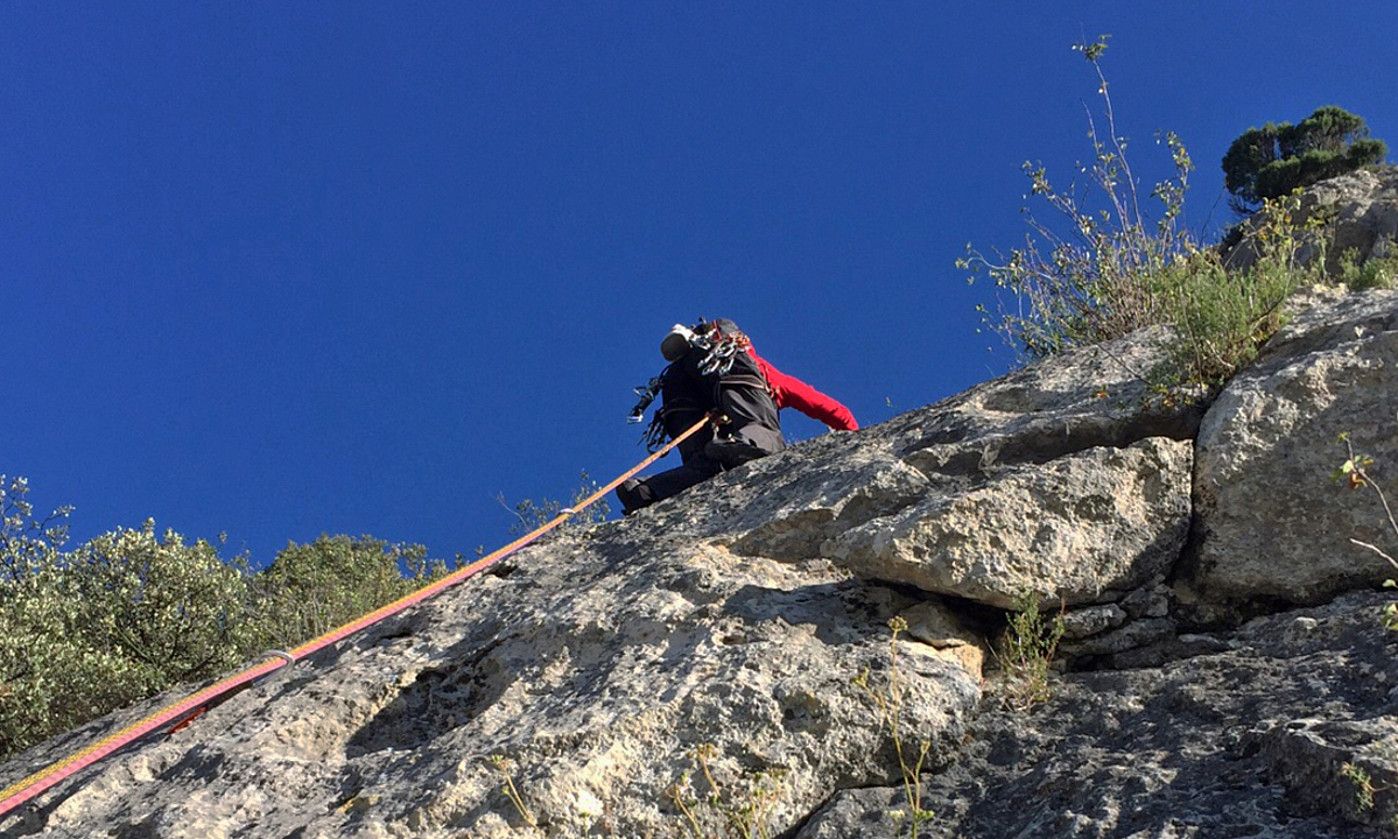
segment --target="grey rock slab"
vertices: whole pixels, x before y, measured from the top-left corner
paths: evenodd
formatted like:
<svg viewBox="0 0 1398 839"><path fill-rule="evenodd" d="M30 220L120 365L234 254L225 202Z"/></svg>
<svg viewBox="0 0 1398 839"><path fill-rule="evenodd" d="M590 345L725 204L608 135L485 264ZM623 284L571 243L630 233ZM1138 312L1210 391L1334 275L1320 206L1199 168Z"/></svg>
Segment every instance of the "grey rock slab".
<svg viewBox="0 0 1398 839"><path fill-rule="evenodd" d="M1073 673L1054 681L1051 700L1028 713L989 709L973 723L966 746L949 766L923 775L923 805L937 814L923 835L937 839L1088 839L1135 837L1272 837L1276 839L1371 839L1391 835L1383 821L1394 790L1385 790L1374 813L1359 814L1343 778L1329 774L1347 760L1368 767L1376 786L1390 783L1393 700L1389 694L1398 680L1398 642L1378 626L1385 596L1352 595L1327 605L1255 620L1228 636L1229 650L1134 670ZM904 799L901 786L839 792L805 824L797 839L885 835ZM1284 631L1300 616L1315 623L1302 635ZM1307 744L1285 743L1279 731L1305 737ZM1325 750L1321 759L1307 762L1314 749Z"/></svg>
<svg viewBox="0 0 1398 839"><path fill-rule="evenodd" d="M907 595L859 582L824 562L793 563L733 554L720 545L699 544L678 520L670 531L618 523L530 548L501 573L484 575L382 626L314 656L287 675L236 696L178 735L155 740L98 764L0 825L5 835L92 836L462 836L578 836L604 829L623 836L681 836L685 825L667 790L692 771L695 749L712 743L714 777L736 792L767 771L781 772L772 814L776 830L789 830L839 787L889 782L896 764L876 707L850 680L867 668L876 682L887 677L889 618L917 604ZM921 643L903 643L899 658L907 729L949 751L979 697L978 678ZM2 768L6 782L63 753L72 742L42 745ZM504 778L490 761L499 753L539 828L530 828L501 793Z"/></svg>
<svg viewBox="0 0 1398 839"><path fill-rule="evenodd" d="M1109 603L1072 610L1062 615L1064 630L1063 638L1071 640L1083 639L1117 627L1126 621L1128 615L1126 611L1116 604Z"/></svg>
<svg viewBox="0 0 1398 839"><path fill-rule="evenodd" d="M855 839L865 837L898 837L907 835L908 802L902 787L873 787L840 791L818 810L796 835L795 839ZM929 835L925 829L922 836Z"/></svg>
<svg viewBox="0 0 1398 839"><path fill-rule="evenodd" d="M1297 220L1300 225L1316 218L1324 222L1326 267L1332 274L1337 270L1345 253L1352 253L1358 261L1390 255L1398 236L1398 167L1386 165L1352 172L1320 182L1306 189L1302 196ZM1224 255L1230 267L1240 269L1251 265L1257 260L1257 251L1252 240L1245 239ZM1322 252L1316 242L1306 242L1296 255L1302 263L1311 261ZM1248 220L1243 223L1250 226L1254 221Z"/></svg>
<svg viewBox="0 0 1398 839"><path fill-rule="evenodd" d="M1131 588L1164 573L1177 557L1188 530L1191 444L1154 436L1122 448L1095 447L1049 461L1005 469L970 491L947 495L933 495L899 513L876 519L826 543L821 550L860 576L914 585L924 590L961 597L1009 609L1020 594L1031 591L1050 601L1076 605L1092 603L1106 590Z"/></svg>
<svg viewBox="0 0 1398 839"><path fill-rule="evenodd" d="M892 516L929 497L945 497L970 491L1007 468L1039 464L1094 448L1124 448L1147 438L1191 439L1203 413L1203 403L1186 399L1162 403L1140 377L1165 359L1166 329L1149 329L1125 338L1047 359L859 432L824 435L722 475L637 515L642 519L668 524L681 509L687 530L699 537L721 540L737 553L797 561L826 555L825 544L852 529L880 518Z"/></svg>
<svg viewBox="0 0 1398 839"><path fill-rule="evenodd" d="M1090 637L1063 643L1060 648L1064 654L1076 656L1113 654L1159 642L1173 636L1176 630L1176 623L1168 618L1144 618L1129 622L1114 630Z"/></svg>
<svg viewBox="0 0 1398 839"><path fill-rule="evenodd" d="M1128 593L1121 599L1120 604L1127 614L1133 618L1148 617L1163 617L1167 615L1170 607L1169 594L1169 588L1162 583L1156 582Z"/></svg>
<svg viewBox="0 0 1398 839"><path fill-rule="evenodd" d="M1331 480L1331 474L1347 457L1336 437L1349 432L1355 451L1374 457L1373 475L1387 485L1398 460L1398 291L1380 291L1345 296L1305 311L1273 341L1255 365L1239 373L1223 390L1205 416L1196 446L1194 498L1198 543L1190 568L1181 576L1191 600L1245 607L1277 601L1296 603L1321 602L1344 590L1376 585L1395 571L1378 557L1350 543L1350 538L1392 546L1396 541L1377 495L1367 488L1355 492Z"/></svg>
<svg viewBox="0 0 1398 839"><path fill-rule="evenodd" d="M1398 169L1386 166L1375 169L1357 171L1318 183L1307 190L1302 199L1302 214L1307 217L1320 213L1330 216L1329 225L1332 239L1327 250L1327 260L1334 268L1343 254L1353 252L1360 261L1381 253L1398 238Z"/></svg>
<svg viewBox="0 0 1398 839"><path fill-rule="evenodd" d="M1273 776L1286 787L1299 812L1306 814L1338 812L1349 820L1379 828L1391 829L1398 814L1398 721L1386 716L1369 719L1333 721L1323 718L1301 718L1274 723L1264 730L1253 732L1249 738L1273 767Z"/></svg>

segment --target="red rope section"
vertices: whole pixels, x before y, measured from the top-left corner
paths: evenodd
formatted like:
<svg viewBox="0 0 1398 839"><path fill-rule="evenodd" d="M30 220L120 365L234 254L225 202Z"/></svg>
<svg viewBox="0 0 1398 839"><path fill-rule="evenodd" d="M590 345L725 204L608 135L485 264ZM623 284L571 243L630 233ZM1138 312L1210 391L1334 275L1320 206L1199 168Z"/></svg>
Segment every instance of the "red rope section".
<svg viewBox="0 0 1398 839"><path fill-rule="evenodd" d="M710 420L706 417L627 471L543 525L485 556L420 589L296 647L287 653L267 652L263 660L158 710L21 780L0 792L0 817L92 764L168 724L177 729L185 727L208 708L246 687L256 680L417 604L471 577L565 523L571 516L592 505L705 426Z"/></svg>

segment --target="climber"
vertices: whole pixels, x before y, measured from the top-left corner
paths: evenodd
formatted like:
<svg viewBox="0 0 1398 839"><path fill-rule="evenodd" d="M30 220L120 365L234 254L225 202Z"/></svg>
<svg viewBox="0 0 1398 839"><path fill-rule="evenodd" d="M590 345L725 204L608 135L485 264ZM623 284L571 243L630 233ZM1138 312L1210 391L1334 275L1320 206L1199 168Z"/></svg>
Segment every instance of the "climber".
<svg viewBox="0 0 1398 839"><path fill-rule="evenodd" d="M625 514L674 495L723 471L785 448L777 411L789 405L837 430L855 430L859 427L849 409L796 378L787 376L756 354L747 337L732 320L717 319L688 328L677 324L661 343L661 353L670 364L645 387L636 389L642 399L632 411L632 420L639 422L656 394L663 399L645 438L652 449L677 436L706 415L715 416L717 424L680 443L681 466L642 480L630 479L616 490Z"/></svg>

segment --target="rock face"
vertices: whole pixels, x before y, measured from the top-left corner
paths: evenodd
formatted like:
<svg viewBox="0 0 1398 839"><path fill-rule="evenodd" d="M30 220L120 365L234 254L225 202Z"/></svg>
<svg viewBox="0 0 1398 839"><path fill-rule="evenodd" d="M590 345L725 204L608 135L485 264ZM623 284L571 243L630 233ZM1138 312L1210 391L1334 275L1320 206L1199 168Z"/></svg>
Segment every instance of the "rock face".
<svg viewBox="0 0 1398 839"><path fill-rule="evenodd" d="M1350 543L1350 537L1377 544L1392 536L1378 495L1365 488L1356 492L1332 480L1330 474L1348 458L1337 436L1348 432L1357 453L1373 456L1375 478L1391 475L1398 464L1398 291L1380 291L1323 301L1315 300L1272 340L1256 363L1233 378L1211 407L1200 429L1197 445L1194 507L1200 544L1186 580L1198 599L1236 603L1270 598L1291 603L1320 603L1349 588L1377 583L1398 572L1374 554Z"/></svg>
<svg viewBox="0 0 1398 839"><path fill-rule="evenodd" d="M1394 244L1398 239L1398 166L1384 165L1364 169L1326 180L1309 187L1301 197L1298 222L1317 221L1325 225L1326 233L1324 253L1328 270L1333 273L1339 268L1343 259L1350 255L1360 262L1373 258L1387 258L1398 254ZM1229 266L1240 268L1254 263L1258 255L1252 245L1243 240L1226 253L1225 258ZM1297 256L1308 262L1322 252L1317 242L1302 247Z"/></svg>
<svg viewBox="0 0 1398 839"><path fill-rule="evenodd" d="M1169 569L1184 542L1189 522L1190 442L1151 437L1123 448L1097 447L1065 455L1045 464L1007 468L985 478L978 487L953 494L933 494L898 515L878 519L850 531L833 543L831 553L854 572L868 577L904 582L921 588L1009 608L1020 594L1031 592L1072 605L1094 602L1108 591L1136 586Z"/></svg>
<svg viewBox="0 0 1398 839"><path fill-rule="evenodd" d="M1056 687L1054 699L1028 716L994 709L978 718L954 764L924 779L923 806L938 813L923 836L969 839L1008 837L1299 837L1330 839L1391 836L1391 822L1398 809L1398 745L1394 714L1398 712L1398 641L1376 627L1384 596L1350 595L1327 606L1261 618L1216 638L1226 651L1178 660L1157 668L1068 674ZM907 807L901 786L842 791L804 826L797 839L898 836L894 814ZM1364 769L1374 790L1372 807L1362 807L1358 788L1342 770L1346 763Z"/></svg>
<svg viewBox="0 0 1398 839"><path fill-rule="evenodd" d="M1329 218L1334 237L1329 247L1328 259L1335 264L1345 252L1352 252L1359 260L1396 254L1392 246L1398 238L1398 167L1386 166L1358 171L1316 184L1304 196L1302 208L1308 214Z"/></svg>
<svg viewBox="0 0 1398 839"><path fill-rule="evenodd" d="M850 680L867 667L878 678L888 665L886 620L915 602L885 587L860 583L819 561L795 565L732 553L685 538L686 506L670 505L647 526L613 525L526 551L510 566L313 660L290 675L234 697L187 731L115 758L88 780L66 788L7 831L86 836L102 828L166 836L301 835L567 836L598 830L618 836L678 836L684 821L666 791L693 767L691 754L702 744L713 745L715 778L739 790L767 770L783 773L773 807L777 823L793 825L839 787L887 782L892 761L876 709ZM910 723L948 748L960 736L979 695L978 678L919 641L901 642L900 675L909 688L904 708ZM502 778L489 759L502 754L536 829L501 794Z"/></svg>
<svg viewBox="0 0 1398 839"><path fill-rule="evenodd" d="M1392 544L1374 492L1340 490L1327 477L1343 456L1329 441L1346 429L1384 481L1398 463L1398 293L1312 299L1256 363L1210 403L1155 400L1142 377L1162 357L1163 332L1151 331L1035 365L857 434L828 435L733 471L629 518L539 543L432 602L386 622L218 706L185 731L153 739L89 769L0 822L4 836L668 837L721 835L734 814L750 813L770 834L805 839L893 835L907 804L888 721L896 718L906 754L928 743L923 805L938 812L923 836L1062 837L1367 836L1398 813L1398 649L1378 623L1386 595L1362 592L1387 572L1347 538ZM1029 592L1066 624L1053 700L1029 715L1004 710L992 648L1012 602ZM145 713L149 705L112 715L0 765L4 785Z"/></svg>

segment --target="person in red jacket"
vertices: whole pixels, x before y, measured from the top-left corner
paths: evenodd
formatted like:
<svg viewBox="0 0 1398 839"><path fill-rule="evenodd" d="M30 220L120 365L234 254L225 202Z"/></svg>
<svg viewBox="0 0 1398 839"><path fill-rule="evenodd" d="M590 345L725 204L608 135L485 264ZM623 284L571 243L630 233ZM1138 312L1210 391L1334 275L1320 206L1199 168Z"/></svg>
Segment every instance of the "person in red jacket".
<svg viewBox="0 0 1398 839"><path fill-rule="evenodd" d="M759 355L749 346L748 352L753 357L767 382L775 403L779 409L791 407L837 431L857 431L859 426L851 411L843 404L796 377L785 374Z"/></svg>
<svg viewBox="0 0 1398 839"><path fill-rule="evenodd" d="M643 480L629 479L616 492L626 514L675 494L714 475L784 448L777 411L790 406L836 430L853 431L859 426L847 407L797 378L785 374L757 354L746 335L729 319L701 322L691 329L677 324L661 343L661 352L670 365L646 387L636 389L642 400L633 410L632 420L639 422L656 394L663 400L646 436L652 451L666 438L672 438L708 412L724 423L686 441L680 448L683 465Z"/></svg>
<svg viewBox="0 0 1398 839"><path fill-rule="evenodd" d="M859 427L852 413L845 405L796 377L785 374L757 353L750 340L732 320L721 318L707 324L701 323L695 330L702 329L706 326L722 335L733 337L742 345L757 364L778 409L791 407L837 431L856 431Z"/></svg>

